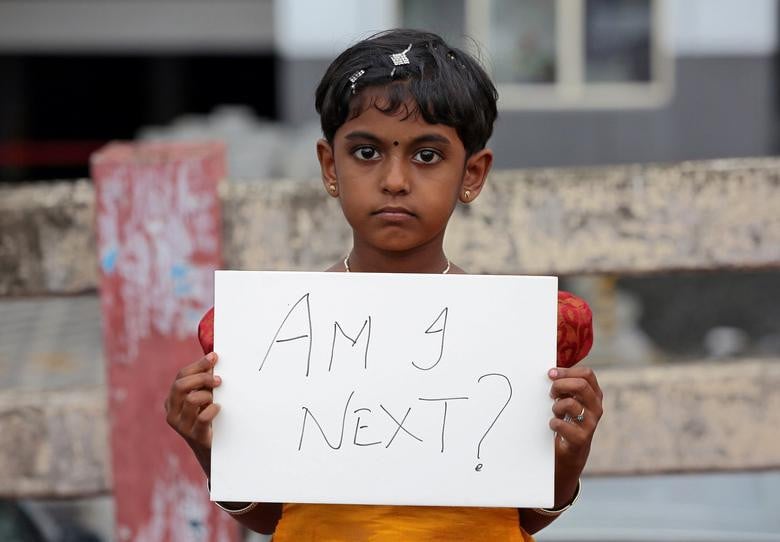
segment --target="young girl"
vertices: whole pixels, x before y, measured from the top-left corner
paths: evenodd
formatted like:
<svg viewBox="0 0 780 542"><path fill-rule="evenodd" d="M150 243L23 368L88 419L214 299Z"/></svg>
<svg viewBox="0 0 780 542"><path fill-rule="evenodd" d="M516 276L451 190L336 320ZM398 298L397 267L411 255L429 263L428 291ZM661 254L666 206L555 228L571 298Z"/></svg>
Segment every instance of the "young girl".
<svg viewBox="0 0 780 542"><path fill-rule="evenodd" d="M343 213L353 230L353 247L347 256L327 269L333 272L465 273L445 255L442 245L447 223L458 201L468 204L479 195L492 164L493 153L485 147L496 117L496 90L486 74L471 56L446 44L438 35L418 31L398 30L378 34L347 49L330 65L315 94L324 136L316 145L325 190L340 202ZM551 395L555 400L550 425L556 437L555 507L551 509L524 509L449 507L327 505L256 503L219 503L228 512L249 529L274 534L275 542L310 540L476 540L527 541L573 503L579 491L579 481L602 410L602 393L591 369L571 366L586 354L592 341L588 306L570 294L559 295L559 367L550 369ZM213 372L218 357L212 350L213 311L208 312L198 331L207 356L179 371L166 402L167 422L187 441L208 477L210 470L211 424L220 409L212 400L212 389L222 382Z"/></svg>

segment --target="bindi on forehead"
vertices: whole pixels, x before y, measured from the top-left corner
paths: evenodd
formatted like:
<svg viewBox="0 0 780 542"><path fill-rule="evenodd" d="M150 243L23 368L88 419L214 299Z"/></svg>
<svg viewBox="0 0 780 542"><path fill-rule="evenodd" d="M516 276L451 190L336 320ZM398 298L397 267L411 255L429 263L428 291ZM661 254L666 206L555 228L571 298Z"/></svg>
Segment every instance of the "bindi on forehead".
<svg viewBox="0 0 780 542"><path fill-rule="evenodd" d="M400 143L396 140L397 141L393 141L393 145L396 146L400 145L398 144Z"/></svg>

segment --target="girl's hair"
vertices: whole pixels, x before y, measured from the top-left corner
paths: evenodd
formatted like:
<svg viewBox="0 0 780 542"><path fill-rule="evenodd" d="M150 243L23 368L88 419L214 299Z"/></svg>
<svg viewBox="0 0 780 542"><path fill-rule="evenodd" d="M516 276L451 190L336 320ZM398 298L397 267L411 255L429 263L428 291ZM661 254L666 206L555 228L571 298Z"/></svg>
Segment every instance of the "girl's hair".
<svg viewBox="0 0 780 542"><path fill-rule="evenodd" d="M427 123L448 125L455 128L469 156L486 146L497 115L496 103L498 95L492 81L475 59L464 51L451 47L438 35L428 32L405 29L396 29L379 33L357 43L340 54L327 69L316 91L315 106L320 116L323 133L328 142L332 143L335 131L349 119L357 116L367 107L373 106L384 113L391 114L403 109L406 117L420 114ZM386 92L380 104L375 101L367 105L360 91L370 87L385 87ZM394 65L390 55L405 52L409 64ZM416 104L411 111L407 106L410 100Z"/></svg>

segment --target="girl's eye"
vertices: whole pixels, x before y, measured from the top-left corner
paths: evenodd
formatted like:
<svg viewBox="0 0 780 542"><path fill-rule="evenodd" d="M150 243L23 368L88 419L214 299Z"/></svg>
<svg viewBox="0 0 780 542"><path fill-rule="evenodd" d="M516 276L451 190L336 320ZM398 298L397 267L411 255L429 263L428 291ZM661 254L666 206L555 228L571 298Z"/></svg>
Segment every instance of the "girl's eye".
<svg viewBox="0 0 780 542"><path fill-rule="evenodd" d="M376 149L372 147L361 147L353 151L353 155L360 160L377 160L380 156Z"/></svg>
<svg viewBox="0 0 780 542"><path fill-rule="evenodd" d="M442 160L442 156L434 150L430 149L424 149L417 152L414 157L414 161L426 164L433 164L438 162Z"/></svg>

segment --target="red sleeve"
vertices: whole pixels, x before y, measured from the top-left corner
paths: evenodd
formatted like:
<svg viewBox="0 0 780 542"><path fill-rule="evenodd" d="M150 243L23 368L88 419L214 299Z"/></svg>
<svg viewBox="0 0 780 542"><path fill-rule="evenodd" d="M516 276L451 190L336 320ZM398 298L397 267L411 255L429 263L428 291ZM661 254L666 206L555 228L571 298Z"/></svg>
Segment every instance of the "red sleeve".
<svg viewBox="0 0 780 542"><path fill-rule="evenodd" d="M589 352L593 343L592 312L586 302L580 298L568 292L559 291L558 299L557 365L563 367L571 367L583 359ZM214 311L212 307L202 318L198 327L198 337L204 354L213 351L213 335Z"/></svg>
<svg viewBox="0 0 780 542"><path fill-rule="evenodd" d="M198 328L198 339L205 355L213 351L214 339L213 331L214 323L214 308L212 307L205 313L200 322Z"/></svg>
<svg viewBox="0 0 780 542"><path fill-rule="evenodd" d="M557 343L557 365L561 367L571 367L586 357L592 346L593 342L592 311L584 300L568 292L558 291L558 320Z"/></svg>

